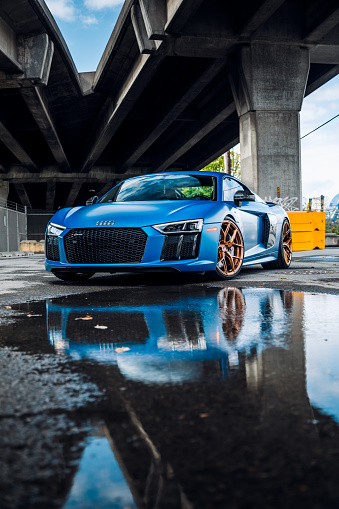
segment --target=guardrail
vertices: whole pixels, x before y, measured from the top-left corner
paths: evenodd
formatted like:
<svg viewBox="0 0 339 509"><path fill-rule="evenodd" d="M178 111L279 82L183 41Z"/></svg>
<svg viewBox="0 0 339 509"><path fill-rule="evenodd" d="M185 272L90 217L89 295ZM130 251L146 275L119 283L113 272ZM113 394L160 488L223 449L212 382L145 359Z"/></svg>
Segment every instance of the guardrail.
<svg viewBox="0 0 339 509"><path fill-rule="evenodd" d="M11 210L13 210L24 213L26 212L26 207L25 207L22 205L8 200L0 199L0 207L7 208Z"/></svg>

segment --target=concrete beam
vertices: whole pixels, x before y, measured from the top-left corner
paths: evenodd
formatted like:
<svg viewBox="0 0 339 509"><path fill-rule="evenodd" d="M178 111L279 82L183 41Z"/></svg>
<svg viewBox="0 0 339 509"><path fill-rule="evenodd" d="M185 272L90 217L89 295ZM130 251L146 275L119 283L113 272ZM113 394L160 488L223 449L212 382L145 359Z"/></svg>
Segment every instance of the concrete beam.
<svg viewBox="0 0 339 509"><path fill-rule="evenodd" d="M93 85L95 76L95 72L86 72L84 73L79 73L79 77L84 97L85 95L93 94Z"/></svg>
<svg viewBox="0 0 339 509"><path fill-rule="evenodd" d="M16 190L22 203L22 205L30 209L31 207L32 209L31 204L29 199L25 188L23 183L18 183L14 184Z"/></svg>
<svg viewBox="0 0 339 509"><path fill-rule="evenodd" d="M17 88L37 86L43 86L47 85L54 52L54 45L47 34L41 34L27 37L21 36L17 37L17 55L19 68L6 71L0 78L0 88ZM1 50L0 52L0 65L1 63Z"/></svg>
<svg viewBox="0 0 339 509"><path fill-rule="evenodd" d="M167 20L167 4L166 0L139 0L141 10L145 25L147 35L150 40L161 40L165 39L165 27Z"/></svg>
<svg viewBox="0 0 339 509"><path fill-rule="evenodd" d="M158 68L164 57L148 55L140 55L125 81L123 86L116 95L116 100L111 99L107 99L103 107L98 116L93 128L90 132L85 144L86 154L80 168L80 172L87 172L92 168L131 109L147 85Z"/></svg>
<svg viewBox="0 0 339 509"><path fill-rule="evenodd" d="M209 154L202 161L200 157L197 163L193 161L189 163L189 167L190 171L198 171L217 159L221 155L225 153L230 150L239 143L239 136L237 136L233 138L227 143L220 146L220 142L217 147L211 145Z"/></svg>
<svg viewBox="0 0 339 509"><path fill-rule="evenodd" d="M72 207L80 191L82 184L83 183L78 182L74 182L76 183L73 183L72 187L65 202L65 207Z"/></svg>
<svg viewBox="0 0 339 509"><path fill-rule="evenodd" d="M149 38L147 34L144 19L142 15L141 10L138 4L132 6L131 11L131 18L137 41L139 48L140 54L150 54L155 53L156 49L157 49L154 41Z"/></svg>
<svg viewBox="0 0 339 509"><path fill-rule="evenodd" d="M38 168L30 157L20 144L5 126L1 121L0 124L0 139L4 144L22 164L26 167L28 171L33 172L38 172Z"/></svg>
<svg viewBox="0 0 339 509"><path fill-rule="evenodd" d="M170 34L175 35L179 34L185 25L194 14L200 6L204 0L167 0L167 22L165 28L165 32Z"/></svg>
<svg viewBox="0 0 339 509"><path fill-rule="evenodd" d="M54 51L54 45L47 34L41 34L28 37L18 37L19 47L18 46L19 60L23 64L24 73L23 80L29 80L29 85L47 85Z"/></svg>
<svg viewBox="0 0 339 509"><path fill-rule="evenodd" d="M22 74L23 70L21 65L18 60L17 49L17 45L16 34L2 18L0 18L0 68L2 72L9 73L18 73Z"/></svg>
<svg viewBox="0 0 339 509"><path fill-rule="evenodd" d="M105 184L111 181L142 175L149 173L149 169L142 168L134 168L124 174L118 173L112 168L108 167L100 167L94 168L86 174L76 173L64 173L60 171L58 167L51 167L42 171L41 173L29 174L18 167L10 169L8 173L2 175L2 180L12 183L36 183L47 182L56 183L63 182L72 183L76 182L81 183L101 183Z"/></svg>
<svg viewBox="0 0 339 509"><path fill-rule="evenodd" d="M234 45L234 37L228 36L217 36L210 34L188 35L184 34L179 37L174 37L168 36L166 40L158 51L158 53L161 53L167 56L180 57L194 58L223 59Z"/></svg>
<svg viewBox="0 0 339 509"><path fill-rule="evenodd" d="M324 84L339 74L339 65L329 65L327 70L325 73L323 69L319 72L319 74L311 77L313 78L309 80L308 83L305 93L305 96L307 96L319 88Z"/></svg>
<svg viewBox="0 0 339 509"><path fill-rule="evenodd" d="M46 202L46 209L49 210L53 210L54 208L54 203L56 187L56 182L47 182Z"/></svg>
<svg viewBox="0 0 339 509"><path fill-rule="evenodd" d="M174 162L180 158L214 129L230 115L235 111L235 106L233 101L227 102L222 105L218 104L213 109L207 108L202 119L198 124L192 123L190 127L186 128L183 133L179 132L174 140L168 140L169 149L164 151L160 157L153 163L153 171L164 171L171 166Z"/></svg>
<svg viewBox="0 0 339 509"><path fill-rule="evenodd" d="M324 65L328 64L339 65L339 46L332 46L319 44L311 48L310 53L310 60L311 64L315 63Z"/></svg>
<svg viewBox="0 0 339 509"><path fill-rule="evenodd" d="M177 119L190 104L208 85L218 74L226 64L225 60L213 62L213 63L194 83L178 101L171 105L171 107L162 119L156 119L155 125L139 143L131 149L126 160L121 163L121 171L124 171L128 168L132 167L137 161L159 137L163 134L173 121Z"/></svg>
<svg viewBox="0 0 339 509"><path fill-rule="evenodd" d="M25 88L21 89L21 93L31 113L51 151L57 163L62 171L71 171L70 166L57 132L57 130L51 114L49 108L48 102L43 90L37 87L33 87L31 88Z"/></svg>
<svg viewBox="0 0 339 509"><path fill-rule="evenodd" d="M328 9L328 5L323 2L318 2L318 6L312 5L306 7L306 28L304 32L304 37L303 39L304 43L319 43L325 35L338 25L339 21L339 7L333 5Z"/></svg>
<svg viewBox="0 0 339 509"><path fill-rule="evenodd" d="M247 20L246 20L238 31L238 36L245 37L250 37L261 25L265 23L284 2L286 0L264 0L261 4ZM243 7L243 11L247 13L249 7L247 2Z"/></svg>
<svg viewBox="0 0 339 509"><path fill-rule="evenodd" d="M105 195L115 184L113 184L113 181L117 179L112 179L112 181L106 184L102 187L98 193L98 196L101 197Z"/></svg>
<svg viewBox="0 0 339 509"><path fill-rule="evenodd" d="M65 41L55 20L49 10L44 1L40 0L27 0L30 6L41 23L45 27L47 32L52 37L50 37L54 42L60 57L67 70L71 82L78 97L82 97L82 90L80 82L79 75L69 50Z"/></svg>

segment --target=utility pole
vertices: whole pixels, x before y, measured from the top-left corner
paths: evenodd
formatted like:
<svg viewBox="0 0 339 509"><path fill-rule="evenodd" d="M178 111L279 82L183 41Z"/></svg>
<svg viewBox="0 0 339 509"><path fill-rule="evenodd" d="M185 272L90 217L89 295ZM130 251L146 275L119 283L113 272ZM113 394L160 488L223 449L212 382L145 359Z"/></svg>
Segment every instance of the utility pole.
<svg viewBox="0 0 339 509"><path fill-rule="evenodd" d="M224 159L225 171L226 173L231 174L231 160L230 151L227 151L224 155Z"/></svg>

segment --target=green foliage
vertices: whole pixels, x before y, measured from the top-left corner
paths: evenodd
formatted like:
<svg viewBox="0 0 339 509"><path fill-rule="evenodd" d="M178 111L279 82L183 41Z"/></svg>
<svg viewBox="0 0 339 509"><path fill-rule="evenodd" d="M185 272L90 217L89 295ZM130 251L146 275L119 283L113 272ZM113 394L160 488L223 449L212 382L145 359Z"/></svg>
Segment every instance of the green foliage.
<svg viewBox="0 0 339 509"><path fill-rule="evenodd" d="M224 156L222 155L214 161L208 164L202 171L222 172L225 172Z"/></svg>
<svg viewBox="0 0 339 509"><path fill-rule="evenodd" d="M230 151L231 167L231 174L237 178L241 178L240 155L240 154L232 150ZM207 165L202 171L222 172L223 174L225 171L225 162L224 155L222 155L214 161Z"/></svg>
<svg viewBox="0 0 339 509"><path fill-rule="evenodd" d="M213 193L213 187L211 186L202 186L200 187L193 187L181 188L180 191L183 194L189 199L191 199L195 197L200 195L205 196L209 199L210 199Z"/></svg>
<svg viewBox="0 0 339 509"><path fill-rule="evenodd" d="M329 220L326 220L325 225L325 232L328 233L334 233L338 235L339 235L339 225L337 222Z"/></svg>

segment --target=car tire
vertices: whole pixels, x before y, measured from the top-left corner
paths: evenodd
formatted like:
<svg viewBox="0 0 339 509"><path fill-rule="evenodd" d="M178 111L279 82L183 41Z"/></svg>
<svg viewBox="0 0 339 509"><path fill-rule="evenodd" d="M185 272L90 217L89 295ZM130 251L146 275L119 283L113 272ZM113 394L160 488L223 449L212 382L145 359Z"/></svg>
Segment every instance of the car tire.
<svg viewBox="0 0 339 509"><path fill-rule="evenodd" d="M221 280L228 280L233 278L238 275L241 270L244 258L244 243L242 234L236 223L230 218L226 218L222 223L220 231L218 247L218 257L215 271L208 274L214 279Z"/></svg>
<svg viewBox="0 0 339 509"><path fill-rule="evenodd" d="M53 274L58 278L64 281L85 281L92 277L95 273L93 272L84 273L82 272L74 272L58 271L54 271Z"/></svg>
<svg viewBox="0 0 339 509"><path fill-rule="evenodd" d="M264 269L286 269L290 267L292 259L292 240L291 227L289 222L286 218L283 223L281 233L279 247L278 256L276 260L269 262L261 264Z"/></svg>

